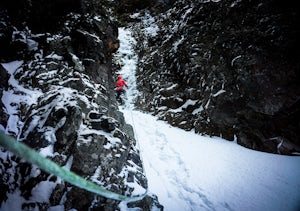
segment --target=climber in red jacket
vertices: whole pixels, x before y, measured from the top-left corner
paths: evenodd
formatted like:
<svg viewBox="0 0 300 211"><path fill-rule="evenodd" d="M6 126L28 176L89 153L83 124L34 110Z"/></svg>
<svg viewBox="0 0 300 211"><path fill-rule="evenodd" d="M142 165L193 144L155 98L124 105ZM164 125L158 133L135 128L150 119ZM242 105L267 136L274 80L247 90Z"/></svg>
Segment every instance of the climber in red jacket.
<svg viewBox="0 0 300 211"><path fill-rule="evenodd" d="M123 101L121 97L122 94L126 94L125 93L124 87L128 88L128 87L125 81L122 77L122 76L119 75L117 78L116 87L117 96L116 97L118 101L122 104L123 104Z"/></svg>

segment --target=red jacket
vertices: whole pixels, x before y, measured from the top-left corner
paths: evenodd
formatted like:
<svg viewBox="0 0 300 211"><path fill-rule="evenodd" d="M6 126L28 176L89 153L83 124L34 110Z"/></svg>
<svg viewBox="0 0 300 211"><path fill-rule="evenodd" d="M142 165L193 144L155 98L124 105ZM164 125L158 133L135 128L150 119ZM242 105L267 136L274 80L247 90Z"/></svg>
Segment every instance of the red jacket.
<svg viewBox="0 0 300 211"><path fill-rule="evenodd" d="M118 76L118 79L116 83L116 90L123 90L124 85L126 87L128 87L126 83L121 76Z"/></svg>

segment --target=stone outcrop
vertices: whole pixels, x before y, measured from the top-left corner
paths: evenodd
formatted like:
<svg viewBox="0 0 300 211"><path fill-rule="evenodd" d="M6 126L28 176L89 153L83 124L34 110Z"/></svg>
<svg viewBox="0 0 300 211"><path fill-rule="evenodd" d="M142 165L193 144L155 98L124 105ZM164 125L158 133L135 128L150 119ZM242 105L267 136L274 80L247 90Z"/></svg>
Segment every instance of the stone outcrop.
<svg viewBox="0 0 300 211"><path fill-rule="evenodd" d="M153 12L155 21L151 25L157 27L156 33L150 35L147 31L150 21L146 21L136 24L136 39L140 41L137 47L139 55L139 65L137 76L139 88L142 93L137 103L140 108L151 112L171 124L187 130L194 130L199 133L222 137L229 140L236 140L239 144L252 149L274 153L289 154L296 152L300 152L299 111L300 88L299 83L299 54L296 53L299 48L299 11L295 3L289 2L252 0L238 1L234 0L204 1L179 0L168 6L170 8L157 15L157 11ZM143 16L148 16L142 13L135 17L137 22Z"/></svg>
<svg viewBox="0 0 300 211"><path fill-rule="evenodd" d="M19 5L20 1L4 1L0 11L1 22L0 27L0 59L2 64L0 68L1 83L0 90L0 115L0 130L4 131L61 165L86 178L114 192L131 196L142 194L140 190L147 191L147 182L131 126L125 123L123 115L118 110L114 94L114 74L112 70L112 53L118 49L118 32L116 23L110 20L106 12L105 4L101 1L83 1L24 1ZM14 156L1 147L0 168L1 179L0 185L1 189L0 204L5 204L12 200L11 195L17 195L22 199L22 210L31 209L46 210L50 209L71 210L118 210L120 202L95 195L64 182L59 178L48 174ZM149 210L155 206L159 211L162 207L158 202L156 196L149 194L141 201L127 204L128 207Z"/></svg>

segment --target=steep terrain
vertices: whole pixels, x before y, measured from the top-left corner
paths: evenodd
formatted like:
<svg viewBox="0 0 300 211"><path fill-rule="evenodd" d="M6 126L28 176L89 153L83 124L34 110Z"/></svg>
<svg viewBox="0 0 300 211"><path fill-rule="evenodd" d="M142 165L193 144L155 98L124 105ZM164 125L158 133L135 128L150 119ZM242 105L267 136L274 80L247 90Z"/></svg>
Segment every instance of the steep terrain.
<svg viewBox="0 0 300 211"><path fill-rule="evenodd" d="M112 64L113 55L119 47L118 25L130 25L134 33L138 67L136 72L139 94L136 106L153 114L175 126L198 133L224 137L252 149L281 154L300 152L299 116L299 54L295 53L299 47L299 10L292 2L252 0L195 1L191 0L104 0L56 0L52 1L4 0L0 4L0 130L33 148L42 155L109 190L129 196L142 195L148 188L147 182L132 127L125 123L123 115L118 109L114 94L115 71L123 67L121 60ZM0 147L0 205L5 210L118 210L132 208L147 210L163 210L156 196L150 193L141 201L133 203L123 203L98 196L69 184L54 176L46 173ZM117 23L115 15L120 18Z"/></svg>
<svg viewBox="0 0 300 211"><path fill-rule="evenodd" d="M117 38L118 34L117 24L109 18L103 1L5 1L1 3L0 12L0 59L1 63L0 70L1 79L0 100L0 130L14 137L48 157L60 165L114 192L131 196L143 194L147 189L147 180L145 176L131 126L126 124L122 115L118 110L114 94L114 74L112 70L112 54L119 46ZM1 190L0 203L3 209L26 210L46 210L50 209L67 210L73 209L80 210L120 210L120 202L104 198L75 187L52 175L46 173L1 148L0 159ZM161 208L155 196L148 195L142 201L124 205L130 207L135 207L148 210L152 207Z"/></svg>
<svg viewBox="0 0 300 211"><path fill-rule="evenodd" d="M275 153L288 154L300 151L299 116L299 104L300 94L299 77L300 59L298 54L300 29L298 7L292 2L249 0L194 1L190 0L178 0L160 13L154 8L148 11L137 13L130 17L137 22L135 36L138 43L136 48L139 54L139 64L137 74L138 87L141 92L137 104L140 108L150 112L173 125L188 130L193 130L197 133L219 136L229 140L236 140L239 144L252 149Z"/></svg>
<svg viewBox="0 0 300 211"><path fill-rule="evenodd" d="M300 190L300 156L285 156L251 150L218 137L210 137L170 126L167 122L158 120L158 118L145 112L137 111L132 104L133 100L137 94L135 73L137 62L137 56L133 48L136 42L132 35L133 29L121 27L119 33L120 47L115 55L116 60L121 62L123 68L120 72L131 86L127 90L127 102L119 108L123 112L126 121L133 125L134 130L140 150L148 182L149 191L156 194L165 211L188 211L195 210L199 211L252 210L299 210ZM150 21L147 17L141 21Z"/></svg>

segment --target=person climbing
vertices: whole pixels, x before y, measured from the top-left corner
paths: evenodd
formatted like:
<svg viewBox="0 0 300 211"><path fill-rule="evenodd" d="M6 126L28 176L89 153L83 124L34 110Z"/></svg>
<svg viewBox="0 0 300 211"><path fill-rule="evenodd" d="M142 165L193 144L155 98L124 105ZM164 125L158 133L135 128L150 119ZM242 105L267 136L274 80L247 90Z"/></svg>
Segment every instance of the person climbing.
<svg viewBox="0 0 300 211"><path fill-rule="evenodd" d="M116 86L116 90L117 96L116 96L118 103L119 101L121 105L122 104L124 103L122 97L123 94L124 96L125 92L124 87L128 88L128 86L124 79L123 80L122 76L119 75L117 78Z"/></svg>

